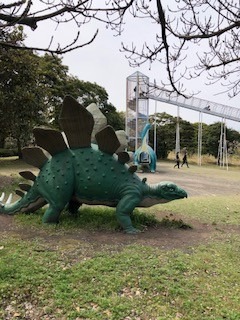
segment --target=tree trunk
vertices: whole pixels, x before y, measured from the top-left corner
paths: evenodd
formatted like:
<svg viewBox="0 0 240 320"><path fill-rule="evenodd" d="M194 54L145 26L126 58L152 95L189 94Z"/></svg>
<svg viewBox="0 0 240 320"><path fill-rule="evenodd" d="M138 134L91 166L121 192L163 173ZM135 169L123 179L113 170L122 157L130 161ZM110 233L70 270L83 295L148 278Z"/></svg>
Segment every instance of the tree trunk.
<svg viewBox="0 0 240 320"><path fill-rule="evenodd" d="M0 148L4 149L5 142L5 138L0 137Z"/></svg>
<svg viewBox="0 0 240 320"><path fill-rule="evenodd" d="M21 148L22 150L21 145L20 139L17 139L17 143L18 155L19 159L22 159L22 151Z"/></svg>

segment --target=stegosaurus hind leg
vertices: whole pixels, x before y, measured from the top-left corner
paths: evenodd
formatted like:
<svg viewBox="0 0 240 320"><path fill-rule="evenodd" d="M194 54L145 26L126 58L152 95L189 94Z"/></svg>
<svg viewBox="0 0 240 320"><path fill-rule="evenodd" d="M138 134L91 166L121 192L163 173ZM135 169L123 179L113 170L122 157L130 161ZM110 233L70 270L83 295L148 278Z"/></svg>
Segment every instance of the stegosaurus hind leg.
<svg viewBox="0 0 240 320"><path fill-rule="evenodd" d="M78 212L78 210L82 204L82 203L79 202L73 199L71 199L68 204L67 206L67 210L70 211L68 212L74 216L76 216Z"/></svg>
<svg viewBox="0 0 240 320"><path fill-rule="evenodd" d="M45 212L42 219L43 223L59 223L59 218L61 213L64 208L59 208L53 205L49 205L48 209Z"/></svg>

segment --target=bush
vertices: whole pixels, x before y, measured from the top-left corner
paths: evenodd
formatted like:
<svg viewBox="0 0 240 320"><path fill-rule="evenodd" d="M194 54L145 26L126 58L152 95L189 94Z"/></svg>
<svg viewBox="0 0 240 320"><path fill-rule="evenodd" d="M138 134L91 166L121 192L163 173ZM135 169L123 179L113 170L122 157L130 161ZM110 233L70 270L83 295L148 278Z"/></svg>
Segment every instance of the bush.
<svg viewBox="0 0 240 320"><path fill-rule="evenodd" d="M0 157L7 157L14 156L18 156L18 153L17 148L12 148L14 149L0 149Z"/></svg>

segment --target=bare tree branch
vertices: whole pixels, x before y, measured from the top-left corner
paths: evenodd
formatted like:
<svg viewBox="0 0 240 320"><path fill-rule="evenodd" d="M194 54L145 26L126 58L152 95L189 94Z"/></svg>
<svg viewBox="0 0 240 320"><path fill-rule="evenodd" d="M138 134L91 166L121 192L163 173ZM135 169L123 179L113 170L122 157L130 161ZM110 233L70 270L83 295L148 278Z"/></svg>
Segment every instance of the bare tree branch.
<svg viewBox="0 0 240 320"><path fill-rule="evenodd" d="M229 96L235 96L240 93L239 71L240 49L240 13L239 0L176 0L166 4L168 0L157 0L153 1L143 0L106 0L105 2L96 0L37 0L41 6L37 7L35 1L26 0L11 2L2 0L0 7L0 47L13 47L20 50L37 50L60 54L78 49L93 42L97 35L100 24L107 26L116 35L121 35L126 21L125 17L151 22L156 25L154 37L155 41L148 41L147 35L139 47L133 42L130 46L123 43L121 51L125 53L130 65L138 67L147 62L151 65L157 63L164 68L164 76L162 82L162 89L184 95L188 93L185 80L206 76L210 84L216 81L221 82L225 89L229 88ZM43 23L50 20L57 25L74 22L77 36L64 46L59 43L55 48L52 40L47 48L26 47L21 43L17 44L9 43L3 33L10 27L21 25L35 29ZM91 22L97 22L96 31L91 39L83 44L79 44L82 27Z"/></svg>
<svg viewBox="0 0 240 320"><path fill-rule="evenodd" d="M187 85L185 80L207 75L209 84L219 81L224 86L229 88L229 96L236 96L236 92L240 93L239 76L240 67L238 66L240 59L240 9L238 0L231 0L227 1L219 0L177 0L173 3L163 6L163 0L156 0L156 10L154 14L154 4L152 4L152 11L143 6L136 14L136 17L141 17L146 17L155 22L160 26L160 31L156 27L156 43L151 45L145 41L142 47L138 48L134 43L130 47L122 43L122 51L126 53L131 65L138 66L149 61L151 64L158 63L165 66L168 77L168 82L162 82L162 89L185 94L184 85ZM193 62L193 55L195 58Z"/></svg>
<svg viewBox="0 0 240 320"><path fill-rule="evenodd" d="M25 2L25 0L21 0L23 1L18 1L13 3L3 4L0 5L0 10L5 9L7 9L20 6L24 4Z"/></svg>
<svg viewBox="0 0 240 320"><path fill-rule="evenodd" d="M5 42L0 41L0 46L7 48L22 50L26 50L39 51L47 52L53 54L64 54L70 52L74 50L79 49L91 44L95 39L98 33L98 30L97 30L91 39L87 42L83 44L78 45L74 45L77 41L79 37L79 32L77 35L75 39L65 47L62 47L59 45L58 49L53 50L53 49L48 48L32 47L27 47Z"/></svg>

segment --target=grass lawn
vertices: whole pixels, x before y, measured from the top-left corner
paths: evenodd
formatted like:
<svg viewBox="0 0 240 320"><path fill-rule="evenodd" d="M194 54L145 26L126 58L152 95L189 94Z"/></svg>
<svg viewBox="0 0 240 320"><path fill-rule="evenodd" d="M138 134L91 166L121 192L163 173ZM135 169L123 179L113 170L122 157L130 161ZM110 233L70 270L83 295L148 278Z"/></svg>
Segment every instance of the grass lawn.
<svg viewBox="0 0 240 320"><path fill-rule="evenodd" d="M28 242L11 239L1 241L0 286L1 302L0 315L2 319L133 319L189 319L221 319L236 320L240 318L239 252L240 244L239 237L229 237L220 243L212 243L206 246L192 247L186 253L180 250L164 251L147 246L126 246L120 251L95 252L91 257L85 258L80 246L74 249L80 251L81 259L74 259L65 249L53 251L49 250L47 244L44 245L36 239Z"/></svg>
<svg viewBox="0 0 240 320"><path fill-rule="evenodd" d="M27 234L31 230L31 235L22 239L18 233L3 231L0 236L0 319L27 319L36 320L40 319L71 320L89 319L134 320L224 320L240 320L240 234L239 200L237 194L211 197L192 197L183 202L178 201L142 210L138 209L134 212L134 224L147 225L153 228L166 223L153 217L161 210L166 216L179 214L183 222L194 221L209 224L222 230L203 244L194 245L190 243L182 248L164 249L160 246L152 246L147 241L143 244L136 244L128 234L118 238L125 240L121 243L111 242L101 244L90 238L96 230L106 230L106 237L113 237L121 233L117 227L113 209L95 208L84 208L82 214L74 220L64 213L60 227L41 225L42 211L31 215L20 214L14 217L15 228L25 228ZM63 235L74 233L79 236L72 240ZM81 236L81 229L88 230L88 238ZM166 224L165 228L178 228L178 224ZM5 169L8 173L10 165L5 164Z"/></svg>

